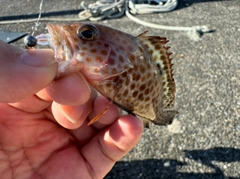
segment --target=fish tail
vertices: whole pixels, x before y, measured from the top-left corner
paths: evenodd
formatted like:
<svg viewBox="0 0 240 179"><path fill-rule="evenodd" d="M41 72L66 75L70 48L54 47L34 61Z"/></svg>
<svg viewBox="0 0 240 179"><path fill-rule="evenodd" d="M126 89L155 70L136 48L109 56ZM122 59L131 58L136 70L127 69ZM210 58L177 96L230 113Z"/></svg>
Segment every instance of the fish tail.
<svg viewBox="0 0 240 179"><path fill-rule="evenodd" d="M160 117L152 121L154 124L159 125L167 125L171 124L175 116L179 114L178 111L174 110L166 110L168 111L164 111L162 112Z"/></svg>

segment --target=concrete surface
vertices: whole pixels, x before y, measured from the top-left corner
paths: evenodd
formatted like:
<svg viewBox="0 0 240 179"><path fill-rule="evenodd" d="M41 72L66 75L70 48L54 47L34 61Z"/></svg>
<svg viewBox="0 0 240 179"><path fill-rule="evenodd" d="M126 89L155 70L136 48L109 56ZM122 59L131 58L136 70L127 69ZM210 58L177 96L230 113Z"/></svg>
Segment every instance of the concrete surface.
<svg viewBox="0 0 240 179"><path fill-rule="evenodd" d="M125 16L118 19L100 21L100 22L136 35L146 30L151 34L163 36L167 37L170 41L171 50L174 58L174 71L177 88L177 94L175 107L181 114L175 119L181 122L180 131L177 125L170 130L165 127L153 126L149 129L146 129L138 146L132 150L129 154L116 164L112 170L105 178L108 179L133 179L137 178L148 179L154 178L203 179L219 179L223 178L240 179L240 56L240 4L239 0L228 0L224 1L210 0L179 0L178 8L172 12L155 14L141 15L136 16L144 20L167 25L185 26L206 25L211 28L217 30L213 33L205 34L198 42L190 40L184 32L165 31L153 29L139 25L129 19ZM37 17L40 0L0 0L1 4L0 11L0 20L17 19L20 17ZM59 1L55 0L45 1L43 7L43 15L47 17L60 17L62 18L77 17L80 1L78 0L65 0ZM18 24L0 25L0 31L30 32L33 23L22 23ZM46 23L42 23L38 32L42 34ZM20 40L13 44L24 47L21 40Z"/></svg>

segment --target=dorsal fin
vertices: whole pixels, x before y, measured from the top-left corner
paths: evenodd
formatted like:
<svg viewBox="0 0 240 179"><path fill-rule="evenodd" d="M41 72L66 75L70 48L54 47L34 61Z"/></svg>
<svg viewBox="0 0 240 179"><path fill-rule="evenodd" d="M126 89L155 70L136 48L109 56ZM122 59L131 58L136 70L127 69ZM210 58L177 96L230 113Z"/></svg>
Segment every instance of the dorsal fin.
<svg viewBox="0 0 240 179"><path fill-rule="evenodd" d="M173 106L174 102L176 89L175 86L175 82L173 76L173 71L172 66L170 55L173 53L169 53L168 50L171 47L167 47L166 45L168 41L165 37L153 36L148 36L144 35L148 32L145 32L136 37L140 40L140 41L145 47L151 55L153 60L156 62L157 66L160 70L162 76L163 90L164 96L163 100L164 108L169 108Z"/></svg>

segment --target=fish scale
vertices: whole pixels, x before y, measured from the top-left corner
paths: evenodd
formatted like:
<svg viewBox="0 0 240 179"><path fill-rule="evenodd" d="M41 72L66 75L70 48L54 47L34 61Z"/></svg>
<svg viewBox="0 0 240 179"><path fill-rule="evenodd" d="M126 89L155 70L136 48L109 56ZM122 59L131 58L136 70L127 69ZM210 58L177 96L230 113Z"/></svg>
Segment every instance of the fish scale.
<svg viewBox="0 0 240 179"><path fill-rule="evenodd" d="M64 25L50 24L46 26L50 34L45 35L46 39L54 50L56 59L59 63L59 71L60 75L65 75L80 70L83 75L93 88L110 100L108 107L100 114L93 119L90 123L92 123L99 119L108 109L113 102L131 114L141 117L146 127L151 122L158 125L165 125L170 124L178 111L168 109L174 106L175 93L176 89L172 71L172 67L170 55L168 51L169 47L165 47L168 39L156 36L147 36L145 32L136 37L116 29L97 24L85 23L77 23Z"/></svg>

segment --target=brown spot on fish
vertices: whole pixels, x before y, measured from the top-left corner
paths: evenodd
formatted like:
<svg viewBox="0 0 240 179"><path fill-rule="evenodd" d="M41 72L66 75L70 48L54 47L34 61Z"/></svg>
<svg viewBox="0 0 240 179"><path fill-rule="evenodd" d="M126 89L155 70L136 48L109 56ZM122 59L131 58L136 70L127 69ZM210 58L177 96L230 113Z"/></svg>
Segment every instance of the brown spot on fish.
<svg viewBox="0 0 240 179"><path fill-rule="evenodd" d="M107 83L106 86L108 88L109 88L113 85L111 83Z"/></svg>
<svg viewBox="0 0 240 179"><path fill-rule="evenodd" d="M147 73L146 77L148 80L151 76L151 73Z"/></svg>
<svg viewBox="0 0 240 179"><path fill-rule="evenodd" d="M163 88L163 91L166 92L168 90L165 88Z"/></svg>
<svg viewBox="0 0 240 179"><path fill-rule="evenodd" d="M146 69L145 68L142 64L140 67L140 71L143 73L144 73Z"/></svg>
<svg viewBox="0 0 240 179"><path fill-rule="evenodd" d="M123 91L123 96L127 96L128 92L128 89L125 89L124 93Z"/></svg>
<svg viewBox="0 0 240 179"><path fill-rule="evenodd" d="M103 61L102 57L100 56L96 56L95 58L98 63L102 63Z"/></svg>
<svg viewBox="0 0 240 179"><path fill-rule="evenodd" d="M106 43L104 43L104 47L107 48L109 48L109 45Z"/></svg>
<svg viewBox="0 0 240 179"><path fill-rule="evenodd" d="M91 62L91 58L87 57L86 60L86 62L90 63Z"/></svg>
<svg viewBox="0 0 240 179"><path fill-rule="evenodd" d="M154 51L152 49L148 52L152 55Z"/></svg>
<svg viewBox="0 0 240 179"><path fill-rule="evenodd" d="M142 84L139 89L142 91L145 90L146 86L145 84Z"/></svg>
<svg viewBox="0 0 240 179"><path fill-rule="evenodd" d="M130 82L131 81L127 78L125 82L125 85L128 86Z"/></svg>
<svg viewBox="0 0 240 179"><path fill-rule="evenodd" d="M138 91L134 91L132 95L134 98L138 95Z"/></svg>
<svg viewBox="0 0 240 179"><path fill-rule="evenodd" d="M124 59L122 55L119 55L119 60L122 64L124 61Z"/></svg>
<svg viewBox="0 0 240 179"><path fill-rule="evenodd" d="M102 50L99 52L103 55L107 55L108 54L106 50Z"/></svg>
<svg viewBox="0 0 240 179"><path fill-rule="evenodd" d="M87 47L82 47L81 49L82 51L86 51L87 49Z"/></svg>
<svg viewBox="0 0 240 179"><path fill-rule="evenodd" d="M112 50L111 53L111 55L115 57L117 55L116 51Z"/></svg>
<svg viewBox="0 0 240 179"><path fill-rule="evenodd" d="M135 64L133 68L135 72L136 71L138 70L138 65Z"/></svg>
<svg viewBox="0 0 240 179"><path fill-rule="evenodd" d="M117 74L117 69L115 68L112 69L112 74Z"/></svg>
<svg viewBox="0 0 240 179"><path fill-rule="evenodd" d="M139 47L139 51L142 53L143 53L143 49L140 45Z"/></svg>
<svg viewBox="0 0 240 179"><path fill-rule="evenodd" d="M138 81L140 78L140 74L138 74L134 73L132 76L132 78L134 81Z"/></svg>
<svg viewBox="0 0 240 179"><path fill-rule="evenodd" d="M130 60L132 63L136 60L135 59L134 55L130 55Z"/></svg>
<svg viewBox="0 0 240 179"><path fill-rule="evenodd" d="M122 39L121 41L123 44L127 44L127 43L126 39Z"/></svg>
<svg viewBox="0 0 240 179"><path fill-rule="evenodd" d="M124 69L129 69L129 67L130 66L126 65L125 64Z"/></svg>
<svg viewBox="0 0 240 179"><path fill-rule="evenodd" d="M91 49L90 52L92 53L96 53L98 51L95 49Z"/></svg>
<svg viewBox="0 0 240 179"><path fill-rule="evenodd" d="M138 95L138 98L141 102L143 99L143 94L142 93Z"/></svg>
<svg viewBox="0 0 240 179"><path fill-rule="evenodd" d="M144 82L146 78L144 77L146 76L142 76L141 79L142 82Z"/></svg>
<svg viewBox="0 0 240 179"><path fill-rule="evenodd" d="M150 48L148 44L145 44L145 46L148 50Z"/></svg>
<svg viewBox="0 0 240 179"><path fill-rule="evenodd" d="M166 57L165 56L161 56L161 60L166 60Z"/></svg>
<svg viewBox="0 0 240 179"><path fill-rule="evenodd" d="M85 52L80 52L80 56L83 56L81 57L85 56Z"/></svg>
<svg viewBox="0 0 240 179"><path fill-rule="evenodd" d="M132 83L130 87L131 90L134 90L135 88L135 83Z"/></svg>
<svg viewBox="0 0 240 179"><path fill-rule="evenodd" d="M109 58L108 60L108 64L113 65L115 64L115 59L113 58Z"/></svg>
<svg viewBox="0 0 240 179"><path fill-rule="evenodd" d="M150 94L149 93L149 88L145 88L147 89L144 91L145 96L146 95Z"/></svg>
<svg viewBox="0 0 240 179"><path fill-rule="evenodd" d="M150 98L148 95L145 99L146 103L147 102L151 99Z"/></svg>
<svg viewBox="0 0 240 179"><path fill-rule="evenodd" d="M78 42L79 39L76 37L75 37L72 39L76 42Z"/></svg>
<svg viewBox="0 0 240 179"><path fill-rule="evenodd" d="M158 43L155 47L155 50L157 50L161 49L161 47Z"/></svg>
<svg viewBox="0 0 240 179"><path fill-rule="evenodd" d="M122 77L126 78L127 76L127 72L124 72L122 75Z"/></svg>

